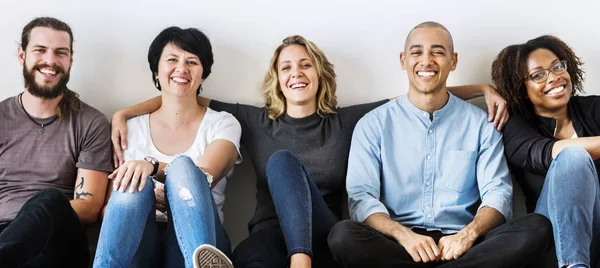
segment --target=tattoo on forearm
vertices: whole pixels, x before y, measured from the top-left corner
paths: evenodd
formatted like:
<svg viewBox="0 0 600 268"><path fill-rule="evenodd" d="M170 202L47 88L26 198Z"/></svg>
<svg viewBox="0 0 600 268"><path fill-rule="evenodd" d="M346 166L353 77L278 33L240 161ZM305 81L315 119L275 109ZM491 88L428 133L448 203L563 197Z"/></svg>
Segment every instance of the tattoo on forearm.
<svg viewBox="0 0 600 268"><path fill-rule="evenodd" d="M80 192L82 193L77 192L75 193L76 195L76 199L81 199L83 197L92 196L94 195L88 192Z"/></svg>
<svg viewBox="0 0 600 268"><path fill-rule="evenodd" d="M82 189L84 185L84 177L81 177L81 182L75 187L81 189Z"/></svg>
<svg viewBox="0 0 600 268"><path fill-rule="evenodd" d="M94 195L88 192L77 192L76 190L75 195L76 195L75 199L80 199L84 197L91 196L93 196ZM79 189L83 189L84 183L84 177L81 177L81 181L75 188Z"/></svg>

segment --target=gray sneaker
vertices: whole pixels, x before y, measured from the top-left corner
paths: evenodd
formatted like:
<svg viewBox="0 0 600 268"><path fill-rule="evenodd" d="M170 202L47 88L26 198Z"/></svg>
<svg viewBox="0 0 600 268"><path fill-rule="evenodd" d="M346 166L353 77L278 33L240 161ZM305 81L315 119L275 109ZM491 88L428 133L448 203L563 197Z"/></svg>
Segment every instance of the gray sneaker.
<svg viewBox="0 0 600 268"><path fill-rule="evenodd" d="M194 268L235 268L230 260L225 254L215 247L211 245L207 244L203 244L196 249L193 254L193 262Z"/></svg>

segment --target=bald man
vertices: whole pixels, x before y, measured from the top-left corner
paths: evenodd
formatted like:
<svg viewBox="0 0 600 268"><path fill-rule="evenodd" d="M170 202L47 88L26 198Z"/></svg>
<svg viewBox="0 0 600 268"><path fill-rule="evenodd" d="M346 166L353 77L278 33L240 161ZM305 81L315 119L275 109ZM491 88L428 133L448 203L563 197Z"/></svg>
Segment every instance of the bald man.
<svg viewBox="0 0 600 268"><path fill-rule="evenodd" d="M447 76L457 67L458 55L454 50L452 36L444 26L435 22L425 22L414 27L408 35L404 49L400 54L401 68L407 72L409 82L408 93L366 114L358 123L354 131L348 164L347 183L351 220L339 222L331 231L328 241L334 258L346 267L518 267L537 261L553 245L550 222L543 216L532 214L512 219L512 183L503 151L502 135L488 121L484 111L456 97L446 90Z"/></svg>

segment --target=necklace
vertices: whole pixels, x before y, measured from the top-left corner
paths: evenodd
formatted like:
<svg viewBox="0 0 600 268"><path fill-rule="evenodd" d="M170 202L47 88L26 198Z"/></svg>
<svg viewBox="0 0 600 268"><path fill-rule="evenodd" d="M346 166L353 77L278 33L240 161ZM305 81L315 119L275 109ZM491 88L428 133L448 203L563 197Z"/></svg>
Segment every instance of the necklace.
<svg viewBox="0 0 600 268"><path fill-rule="evenodd" d="M59 116L55 116L50 122L43 124L40 123L31 117L24 107L22 99L23 92L19 94L19 99L20 105L23 110L29 119L37 125L39 125L40 126L39 133L42 134L45 132L45 128L44 127L49 125L54 122L55 122L58 117Z"/></svg>

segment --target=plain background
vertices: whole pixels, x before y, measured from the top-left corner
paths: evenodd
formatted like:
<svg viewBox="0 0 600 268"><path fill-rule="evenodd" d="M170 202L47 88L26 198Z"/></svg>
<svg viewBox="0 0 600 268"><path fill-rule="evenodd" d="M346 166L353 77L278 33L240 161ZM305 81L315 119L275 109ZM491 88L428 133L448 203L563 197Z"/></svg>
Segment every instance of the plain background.
<svg viewBox="0 0 600 268"><path fill-rule="evenodd" d="M153 86L146 56L148 47L156 35L167 26L196 27L205 32L211 40L215 57L212 73L203 86L203 96L229 102L262 105L259 89L273 51L287 35L301 34L317 44L334 64L338 79L338 102L340 106L369 102L403 94L407 92L407 79L399 64L399 53L402 49L406 35L412 27L423 21L432 20L442 23L452 32L459 57L458 69L449 76L448 85L491 83L490 74L491 63L501 49L511 44L520 43L544 34L553 34L567 42L583 60L587 77L585 88L588 94L598 94L600 90L594 87L595 78L593 74L600 70L600 34L598 28L600 21L596 1L459 1L432 0L428 1L328 1L324 0L286 1L277 0L249 1L114 1L9 1L0 2L0 100L23 92L22 68L17 60L17 51L23 26L36 16L52 16L67 22L74 31L74 60L69 87L80 94L83 100L106 114L109 119L115 111L158 95L158 91ZM249 160L238 166L229 182L225 207L225 224L234 246L247 235L246 225L254 211L255 177Z"/></svg>

